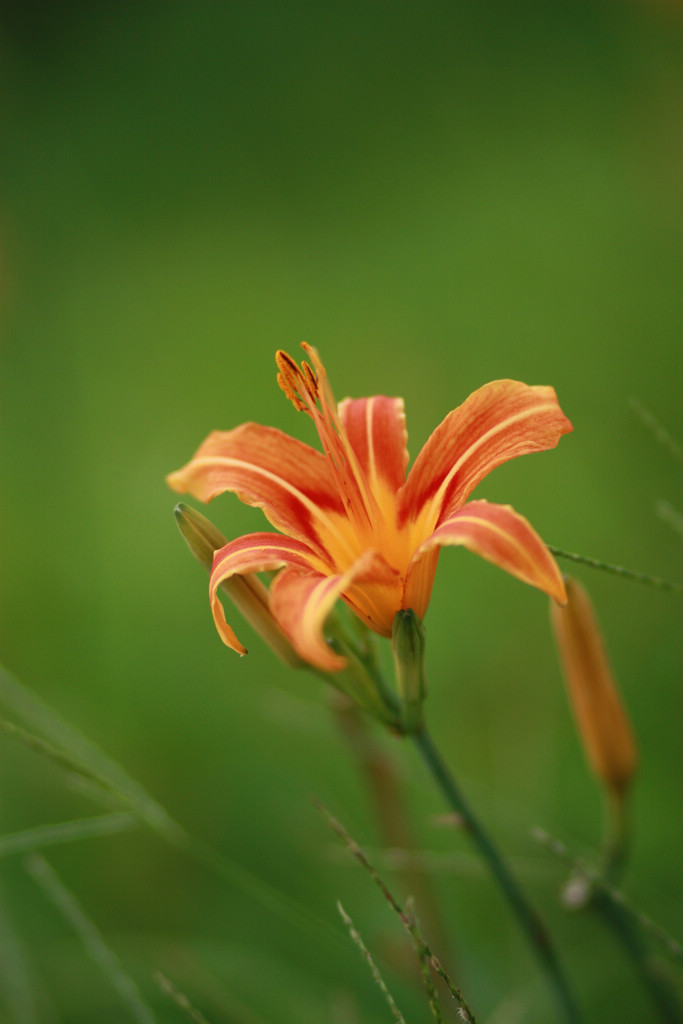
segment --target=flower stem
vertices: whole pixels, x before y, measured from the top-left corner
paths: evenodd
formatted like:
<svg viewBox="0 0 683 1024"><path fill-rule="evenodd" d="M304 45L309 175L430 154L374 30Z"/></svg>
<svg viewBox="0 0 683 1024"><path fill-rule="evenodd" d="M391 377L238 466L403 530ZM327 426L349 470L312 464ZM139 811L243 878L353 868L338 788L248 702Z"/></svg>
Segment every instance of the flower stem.
<svg viewBox="0 0 683 1024"><path fill-rule="evenodd" d="M581 1017L573 995L566 981L549 934L533 907L530 905L500 854L474 814L441 757L428 732L424 728L412 734L416 745L426 765L452 809L460 816L490 871L498 883L528 940L554 992L565 1021L569 1024L579 1024Z"/></svg>
<svg viewBox="0 0 683 1024"><path fill-rule="evenodd" d="M627 793L622 790L611 790L606 793L605 818L605 835L603 845L604 860L601 879L604 885L613 887L619 884L628 859L629 849L629 822Z"/></svg>
<svg viewBox="0 0 683 1024"><path fill-rule="evenodd" d="M594 891L590 905L611 929L629 957L640 980L648 994L656 1010L659 1020L664 1024L683 1024L683 1012L674 989L665 973L648 948L640 929L627 909L614 899L613 893L604 889Z"/></svg>
<svg viewBox="0 0 683 1024"><path fill-rule="evenodd" d="M626 865L628 850L628 826L626 792L610 792L608 796L606 819L605 859L598 885L592 887L589 906L600 915L604 923L609 926L629 957L663 1024L683 1024L683 1009L679 1003L674 989L665 973L652 955L641 929L632 914L617 900L614 887L619 881Z"/></svg>

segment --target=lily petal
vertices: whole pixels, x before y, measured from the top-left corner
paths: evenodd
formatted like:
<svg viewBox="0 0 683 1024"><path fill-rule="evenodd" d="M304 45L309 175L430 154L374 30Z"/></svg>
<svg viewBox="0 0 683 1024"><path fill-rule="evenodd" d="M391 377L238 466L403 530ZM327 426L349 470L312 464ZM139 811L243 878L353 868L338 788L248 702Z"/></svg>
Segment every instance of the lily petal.
<svg viewBox="0 0 683 1024"><path fill-rule="evenodd" d="M446 520L466 499L479 482L498 465L518 456L555 447L562 435L574 429L560 409L554 388L544 386L529 386L515 380L498 380L485 385L474 392L456 409L446 416L427 441L411 469L404 488L399 495L399 523L420 517L427 532Z"/></svg>
<svg viewBox="0 0 683 1024"><path fill-rule="evenodd" d="M408 600L410 595L411 577L419 571L420 561L437 546L450 545L462 546L486 559L522 581L538 588L563 605L567 600L565 587L560 570L545 544L526 519L508 505L501 505L480 500L470 502L453 514L435 530L431 537L419 547L409 569L406 591Z"/></svg>
<svg viewBox="0 0 683 1024"><path fill-rule="evenodd" d="M221 583L233 576L279 569L285 566L295 566L300 570L319 570L320 564L312 551L303 543L293 538L263 532L246 535L236 539L215 552L210 578L210 601L215 624L223 642L238 653L245 654L246 650L240 642L226 620L222 604L218 596L218 589Z"/></svg>
<svg viewBox="0 0 683 1024"><path fill-rule="evenodd" d="M343 582L340 576L328 577L315 573L302 573L299 569L290 568L281 570L271 586L271 606L274 616L283 630L289 637L300 656L323 671L337 672L346 667L346 660L335 653L325 640L322 631L326 620L338 598Z"/></svg>
<svg viewBox="0 0 683 1024"><path fill-rule="evenodd" d="M325 671L339 671L346 666L346 660L335 654L324 638L323 631L325 622L338 599L342 597L356 610L353 600L354 586L358 587L365 603L368 599L367 583L377 583L388 570L392 583L398 577L376 552L366 551L346 572L329 576L292 566L284 569L276 576L270 588L272 613L282 629L290 638L294 647L302 658Z"/></svg>
<svg viewBox="0 0 683 1024"><path fill-rule="evenodd" d="M339 405L339 417L362 470L369 482L371 491L378 497L386 490L392 497L404 483L409 457L407 447L407 437L403 399L383 396L375 396L370 398L344 399Z"/></svg>
<svg viewBox="0 0 683 1024"><path fill-rule="evenodd" d="M328 461L323 454L279 430L254 423L247 423L230 431L214 431L205 440L187 465L168 476L167 481L171 488L181 493L188 492L205 503L225 491L235 492L243 503L261 508L271 524L290 536L313 543L320 539L315 525L322 526L325 533L335 532L335 527L328 518L328 512L336 512L338 517L344 514L343 504L330 474Z"/></svg>

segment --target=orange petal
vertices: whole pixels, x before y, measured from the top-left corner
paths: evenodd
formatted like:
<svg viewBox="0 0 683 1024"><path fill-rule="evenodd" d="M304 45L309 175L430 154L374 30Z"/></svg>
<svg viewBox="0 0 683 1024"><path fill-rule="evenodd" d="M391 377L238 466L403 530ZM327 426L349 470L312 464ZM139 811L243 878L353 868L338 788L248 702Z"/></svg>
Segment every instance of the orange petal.
<svg viewBox="0 0 683 1024"><path fill-rule="evenodd" d="M392 496L404 484L408 458L404 406L403 399L380 396L374 396L369 398L343 400L339 405L339 416L343 427L360 466L369 482L371 491L378 497L386 489Z"/></svg>
<svg viewBox="0 0 683 1024"><path fill-rule="evenodd" d="M500 505L481 500L470 502L443 522L418 550L409 569L407 591L409 587L411 574L419 570L420 560L437 546L456 545L465 547L525 582L540 589L561 603L566 603L565 587L559 568L547 547L526 519L508 505Z"/></svg>
<svg viewBox="0 0 683 1024"><path fill-rule="evenodd" d="M337 672L346 667L346 660L335 653L324 638L323 631L324 624L339 596L343 580L338 576L327 577L316 573L302 573L299 569L282 569L271 585L271 597L273 613L283 631L287 634L296 650L304 660L324 671Z"/></svg>
<svg viewBox="0 0 683 1024"><path fill-rule="evenodd" d="M311 550L298 540L268 533L256 533L241 537L229 543L215 553L210 578L210 597L213 616L219 634L226 645L241 654L245 654L246 650L240 642L226 620L222 604L218 596L218 587L232 576L274 570L290 564L304 570L317 566L317 561Z"/></svg>
<svg viewBox="0 0 683 1024"><path fill-rule="evenodd" d="M215 431L209 435L186 466L167 477L168 486L181 493L187 492L205 502L226 491L235 492L244 503L262 508L271 524L289 535L323 549L316 527L321 526L327 532L336 532L326 513L333 512L343 515L343 504L331 478L327 460L320 452L276 429L253 423L247 423L231 431Z"/></svg>
<svg viewBox="0 0 683 1024"><path fill-rule="evenodd" d="M561 436L574 428L561 411L553 387L529 386L514 380L500 380L485 385L470 395L465 402L447 416L428 439L410 471L406 484L399 496L399 523L424 515L426 529L432 529L463 504L476 485L497 466L518 456L555 447Z"/></svg>
<svg viewBox="0 0 683 1024"><path fill-rule="evenodd" d="M381 584L382 576L389 574L392 583L399 577L376 552L367 551L344 573L327 576L315 572L303 571L295 566L284 569L271 584L271 608L274 616L302 658L325 671L339 671L346 666L345 660L336 655L324 639L324 623L340 596L365 620L374 610L371 588ZM355 601L360 601L364 614L359 611ZM389 631L393 620L394 606L389 621Z"/></svg>

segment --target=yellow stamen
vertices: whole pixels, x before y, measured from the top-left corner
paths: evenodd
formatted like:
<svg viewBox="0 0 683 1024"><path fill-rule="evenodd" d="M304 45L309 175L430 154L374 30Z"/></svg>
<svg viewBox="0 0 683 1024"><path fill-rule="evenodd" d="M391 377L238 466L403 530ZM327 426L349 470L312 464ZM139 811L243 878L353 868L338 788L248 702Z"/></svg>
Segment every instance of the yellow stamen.
<svg viewBox="0 0 683 1024"><path fill-rule="evenodd" d="M305 411L313 419L330 469L346 512L345 521L351 525L349 535L342 545L344 555L339 549L334 560L346 566L349 558L357 557L363 549L375 546L373 542L375 526L382 518L376 501L346 437L324 369L315 349L304 342L302 347L311 360L312 365L304 359L299 366L289 354L282 350L277 350L278 384L298 411Z"/></svg>
<svg viewBox="0 0 683 1024"><path fill-rule="evenodd" d="M306 361L303 361L301 365L306 384L306 389L315 402L319 399L318 379L314 371Z"/></svg>

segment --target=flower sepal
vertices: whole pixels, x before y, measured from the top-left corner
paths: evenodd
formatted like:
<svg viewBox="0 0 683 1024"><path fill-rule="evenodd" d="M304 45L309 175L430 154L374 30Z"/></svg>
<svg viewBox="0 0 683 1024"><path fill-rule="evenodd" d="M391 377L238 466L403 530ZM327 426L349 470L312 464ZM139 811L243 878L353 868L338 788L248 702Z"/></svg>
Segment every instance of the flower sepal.
<svg viewBox="0 0 683 1024"><path fill-rule="evenodd" d="M394 660L396 683L400 701L402 733L409 734L419 731L423 723L422 707L427 691L424 663L425 653L425 630L422 622L412 609L401 609L396 614L393 621L392 636L392 649Z"/></svg>

